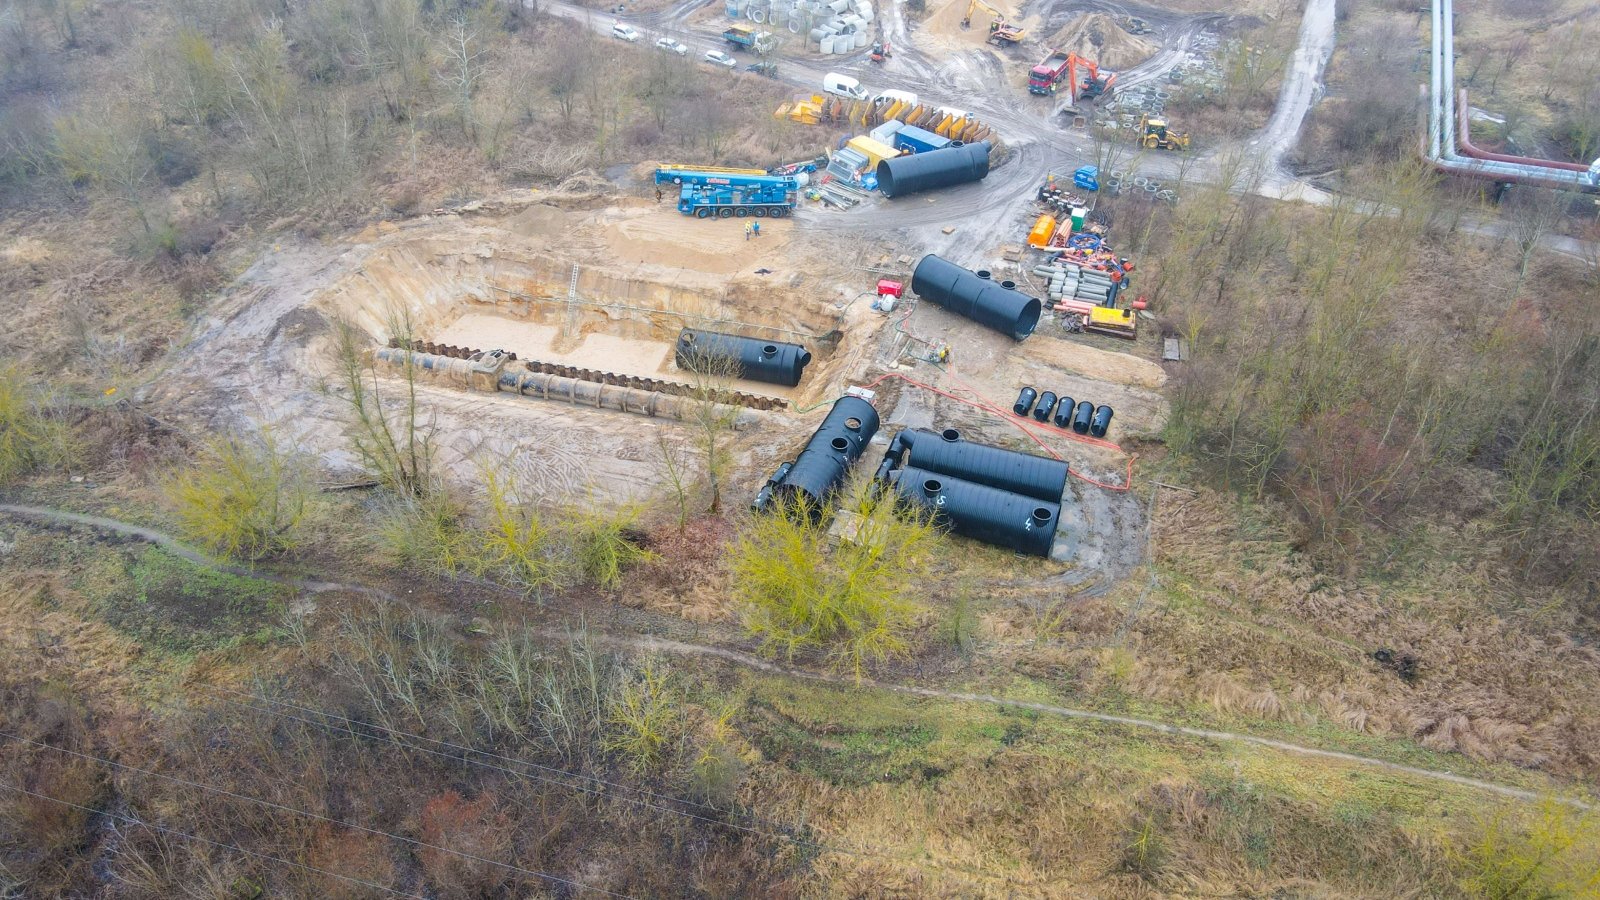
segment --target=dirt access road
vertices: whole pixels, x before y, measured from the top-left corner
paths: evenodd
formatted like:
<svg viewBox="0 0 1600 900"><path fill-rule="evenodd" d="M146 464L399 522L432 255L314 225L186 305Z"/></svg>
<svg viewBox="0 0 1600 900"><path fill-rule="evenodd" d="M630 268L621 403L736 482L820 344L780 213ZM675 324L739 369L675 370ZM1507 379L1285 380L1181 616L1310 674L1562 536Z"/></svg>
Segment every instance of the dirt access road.
<svg viewBox="0 0 1600 900"><path fill-rule="evenodd" d="M1134 729L1193 737L1225 744L1243 744L1464 786L1523 801L1538 802L1546 796L1541 793L1460 775L1248 734L1193 727L1171 722L987 695L850 677L780 665L737 649L683 642L650 636L632 636L598 633L593 636L602 643L638 652L716 658L744 667L786 678L891 692L919 698L998 706ZM381 588L341 582L305 579L219 562L189 547L172 535L132 523L46 507L0 503L0 514L57 527L86 527L153 544L194 564L220 571L271 581L308 593L350 593L400 605L408 602ZM551 639L568 640L574 631L568 626L531 629ZM1579 800L1562 799L1567 805L1587 811L1592 805Z"/></svg>
<svg viewBox="0 0 1600 900"><path fill-rule="evenodd" d="M939 55L918 45L921 29L910 26L898 3L884 5L883 26L896 54L884 64L871 64L864 53L821 59L785 58L780 72L783 79L806 91L818 91L824 74L831 71L853 74L866 83L912 90L943 105L967 109L997 129L1012 153L985 181L899 202L878 201L844 214L803 209L798 217L810 228L829 231L900 232L921 248L973 266L991 249L971 240L971 234L1004 234L1024 212L1049 172L1068 172L1097 158L1094 138L1086 132L1063 127L1058 105L1007 86L1007 74L993 53L979 47ZM1261 171L1259 182L1247 188L1265 196L1325 203L1331 196L1283 171L1280 159L1293 147L1310 105L1320 96L1323 72L1334 45L1334 0L1309 0L1303 15L1298 44L1271 120L1261 132L1241 141L1187 157L1166 156L1140 157L1136 162L1139 173L1169 181L1182 173L1188 182L1220 178L1222 160L1245 154L1244 171ZM1112 16L1139 15L1154 24L1162 47L1150 59L1119 74L1119 83L1127 87L1160 77L1180 63L1197 35L1224 22L1227 13L1175 14L1157 7L1097 0L1065 0L1034 11L1044 22L1054 23L1082 13L1097 12ZM688 25L688 17L714 0L686 0L661 13L625 18L650 30L675 35L697 55L725 44L710 27ZM540 5L545 12L586 23L597 32L608 34L614 17L554 0ZM960 226L954 234L943 235L943 227Z"/></svg>

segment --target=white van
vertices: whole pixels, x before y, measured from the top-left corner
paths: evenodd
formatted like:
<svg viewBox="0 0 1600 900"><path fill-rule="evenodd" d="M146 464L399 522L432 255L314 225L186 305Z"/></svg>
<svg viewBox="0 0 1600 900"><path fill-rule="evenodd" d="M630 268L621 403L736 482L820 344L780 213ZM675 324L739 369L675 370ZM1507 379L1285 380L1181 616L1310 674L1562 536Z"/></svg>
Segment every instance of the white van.
<svg viewBox="0 0 1600 900"><path fill-rule="evenodd" d="M836 73L827 73L823 80L823 88L824 92L851 99L863 100L868 98L868 93L856 78Z"/></svg>
<svg viewBox="0 0 1600 900"><path fill-rule="evenodd" d="M909 107L914 107L918 105L918 96L910 92L899 90L884 90L873 100L877 103L890 104L897 101L903 102Z"/></svg>
<svg viewBox="0 0 1600 900"><path fill-rule="evenodd" d="M629 25L618 22L614 24L611 32L614 37L630 42L637 42L641 34L636 29Z"/></svg>

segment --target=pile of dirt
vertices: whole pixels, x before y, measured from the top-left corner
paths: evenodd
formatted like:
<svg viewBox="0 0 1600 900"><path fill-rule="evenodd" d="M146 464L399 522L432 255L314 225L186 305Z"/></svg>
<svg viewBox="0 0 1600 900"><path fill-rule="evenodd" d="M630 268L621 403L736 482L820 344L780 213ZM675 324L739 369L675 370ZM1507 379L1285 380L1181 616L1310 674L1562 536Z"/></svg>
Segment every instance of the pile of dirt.
<svg viewBox="0 0 1600 900"><path fill-rule="evenodd" d="M1147 38L1129 34L1113 17L1100 13L1091 13L1078 18L1050 36L1046 43L1050 47L1075 53L1113 71L1131 67L1153 56L1160 48L1159 44Z"/></svg>

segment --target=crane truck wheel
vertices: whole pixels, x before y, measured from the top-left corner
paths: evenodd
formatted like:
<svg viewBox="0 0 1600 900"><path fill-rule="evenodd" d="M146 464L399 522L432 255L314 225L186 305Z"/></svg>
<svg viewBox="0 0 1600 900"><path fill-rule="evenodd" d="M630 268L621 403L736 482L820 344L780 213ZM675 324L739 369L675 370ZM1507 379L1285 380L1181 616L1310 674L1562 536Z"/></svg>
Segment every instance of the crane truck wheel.
<svg viewBox="0 0 1600 900"><path fill-rule="evenodd" d="M767 207L755 207L753 213L757 218L766 217L768 213Z"/></svg>
<svg viewBox="0 0 1600 900"><path fill-rule="evenodd" d="M741 218L748 216L750 211L749 208L740 206L736 210L736 215Z"/></svg>
<svg viewBox="0 0 1600 900"><path fill-rule="evenodd" d="M722 218L731 218L734 214L733 208L725 207L718 210L718 215Z"/></svg>
<svg viewBox="0 0 1600 900"><path fill-rule="evenodd" d="M710 217L712 211L707 208L701 208L696 210L696 216L699 218L706 218Z"/></svg>
<svg viewBox="0 0 1600 900"><path fill-rule="evenodd" d="M775 218L780 218L786 216L788 213L788 209L783 207L774 207L771 211L771 216Z"/></svg>

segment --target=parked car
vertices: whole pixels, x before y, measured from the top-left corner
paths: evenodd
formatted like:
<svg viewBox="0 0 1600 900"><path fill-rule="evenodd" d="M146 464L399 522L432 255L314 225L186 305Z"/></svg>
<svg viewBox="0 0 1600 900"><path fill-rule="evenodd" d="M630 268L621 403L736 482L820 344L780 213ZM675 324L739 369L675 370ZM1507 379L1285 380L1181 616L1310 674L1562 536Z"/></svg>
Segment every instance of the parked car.
<svg viewBox="0 0 1600 900"><path fill-rule="evenodd" d="M611 31L612 36L630 42L635 42L639 40L640 36L638 30L629 25L621 23L615 23Z"/></svg>
<svg viewBox="0 0 1600 900"><path fill-rule="evenodd" d="M824 92L851 99L865 100L870 95L856 78L836 73L827 73L823 80L823 88Z"/></svg>
<svg viewBox="0 0 1600 900"><path fill-rule="evenodd" d="M687 54L689 48L684 44L669 37L662 37L655 42L655 46L659 49L667 51L682 56Z"/></svg>
<svg viewBox="0 0 1600 900"><path fill-rule="evenodd" d="M737 64L735 59L727 53L719 50L710 50L705 53L702 61L730 69L735 68Z"/></svg>

